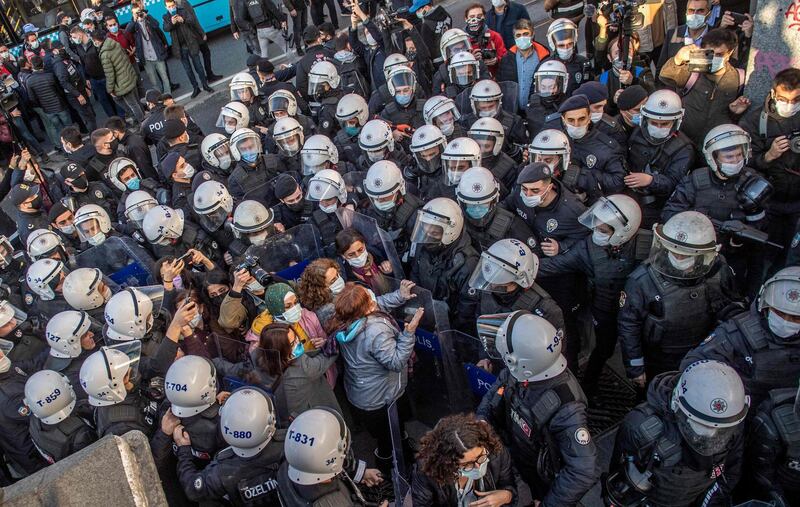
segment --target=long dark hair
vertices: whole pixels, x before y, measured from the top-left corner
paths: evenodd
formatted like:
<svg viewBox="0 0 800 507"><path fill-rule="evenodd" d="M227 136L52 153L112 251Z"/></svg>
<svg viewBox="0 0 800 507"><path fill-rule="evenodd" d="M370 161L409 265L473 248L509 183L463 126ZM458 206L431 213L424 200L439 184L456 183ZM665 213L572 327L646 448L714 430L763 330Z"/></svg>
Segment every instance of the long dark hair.
<svg viewBox="0 0 800 507"><path fill-rule="evenodd" d="M260 334L258 347L255 360L257 367L263 370L273 377L280 377L289 365L290 361L291 347L288 340L289 334L292 330L289 324L277 322L273 322L263 328Z"/></svg>
<svg viewBox="0 0 800 507"><path fill-rule="evenodd" d="M372 304L372 300L367 291L363 286L349 281L334 302L335 313L328 323L326 331L332 333L338 330L345 328L355 321L369 314Z"/></svg>

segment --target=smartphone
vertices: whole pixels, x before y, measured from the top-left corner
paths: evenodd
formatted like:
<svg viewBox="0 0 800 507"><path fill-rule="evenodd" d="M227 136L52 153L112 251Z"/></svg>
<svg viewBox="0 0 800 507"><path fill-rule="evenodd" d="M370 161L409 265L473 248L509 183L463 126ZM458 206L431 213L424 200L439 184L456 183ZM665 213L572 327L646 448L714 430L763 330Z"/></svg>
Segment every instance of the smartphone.
<svg viewBox="0 0 800 507"><path fill-rule="evenodd" d="M689 72L695 72L706 73L710 72L712 62L714 55L714 51L711 49L690 49L688 68Z"/></svg>
<svg viewBox="0 0 800 507"><path fill-rule="evenodd" d="M747 20L747 18L745 14L737 13L733 12L729 12L729 14L733 19L736 26L740 26L743 22Z"/></svg>
<svg viewBox="0 0 800 507"><path fill-rule="evenodd" d="M192 252L186 252L186 253L176 259L176 261L186 261L186 259L191 257L192 256Z"/></svg>

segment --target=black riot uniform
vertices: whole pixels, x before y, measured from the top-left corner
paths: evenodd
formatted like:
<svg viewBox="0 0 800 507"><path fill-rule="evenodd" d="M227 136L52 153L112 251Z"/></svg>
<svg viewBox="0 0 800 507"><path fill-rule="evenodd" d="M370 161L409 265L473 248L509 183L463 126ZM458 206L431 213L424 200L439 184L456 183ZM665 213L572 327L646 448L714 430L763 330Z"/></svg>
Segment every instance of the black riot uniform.
<svg viewBox="0 0 800 507"><path fill-rule="evenodd" d="M31 438L37 450L48 464L52 464L88 446L98 438L94 428L86 420L73 413L65 419L55 424L46 424L34 416L30 416L30 422L29 429Z"/></svg>
<svg viewBox="0 0 800 507"><path fill-rule="evenodd" d="M272 209L275 215L275 223L281 223L287 230L298 225L308 222L315 208L314 202L304 199L291 207L282 202L274 206Z"/></svg>
<svg viewBox="0 0 800 507"><path fill-rule="evenodd" d="M343 230L343 226L335 212L327 213L322 211L317 204L310 214L308 222L315 226L319 234L325 254L331 257L335 256L335 243L336 235ZM342 206L340 202L337 206Z"/></svg>
<svg viewBox="0 0 800 507"><path fill-rule="evenodd" d="M429 173L421 169L418 164L415 163L403 169L403 176L406 181L414 185L418 188L420 199L425 202L437 197L447 197L455 200L455 192L456 186L448 186L445 181L445 176L441 165L434 172Z"/></svg>
<svg viewBox="0 0 800 507"><path fill-rule="evenodd" d="M312 118L317 126L316 133L324 135L330 138L334 137L336 133L340 128L340 124L336 117L336 108L340 98L344 95L342 91L334 89L328 91L316 101L309 103L312 114Z"/></svg>
<svg viewBox="0 0 800 507"><path fill-rule="evenodd" d="M557 280L565 273L575 272L584 274L588 278L591 291L591 311L594 322L596 345L590 356L584 372L584 389L591 398L605 362L613 355L617 340L617 315L619 308L619 296L629 275L641 261L648 257L652 241L652 234L647 231L641 231L637 236L617 247L596 245L589 236L585 238L564 254L540 259L538 275L539 279L551 278Z"/></svg>
<svg viewBox="0 0 800 507"><path fill-rule="evenodd" d="M156 418L159 400L152 397L149 391L136 389L128 393L123 401L114 405L95 408L94 416L98 436L102 437L109 434L121 436L129 431L138 430L148 436L152 434L158 422Z"/></svg>
<svg viewBox="0 0 800 507"><path fill-rule="evenodd" d="M26 371L12 363L7 371L0 374L0 426L3 436L0 440L0 449L7 459L18 472L28 475L44 467L46 463L36 449L30 437L29 430L30 409L24 404L24 388L28 378Z"/></svg>
<svg viewBox="0 0 800 507"><path fill-rule="evenodd" d="M533 249L537 244L534 234L523 220L515 214L495 204L485 217L478 219L472 218L465 213L464 218L465 229L467 230L475 248L479 251L485 250L498 241L505 238L511 238L519 240Z"/></svg>
<svg viewBox="0 0 800 507"><path fill-rule="evenodd" d="M0 293L3 299L6 299L18 308L22 308L25 289L27 289L26 279L26 275L28 264L25 253L22 250L13 252L7 266L0 270Z"/></svg>
<svg viewBox="0 0 800 507"><path fill-rule="evenodd" d="M395 246L397 252L402 258L410 247L410 238L416 221L417 211L424 206L424 201L410 192L406 192L406 194L398 198L394 207L388 211L382 211L375 208L374 205L370 205L364 212L364 214L375 219L378 226L387 233Z"/></svg>
<svg viewBox="0 0 800 507"><path fill-rule="evenodd" d="M620 120L605 113L602 116L597 122L593 122L593 125L599 130L617 142L623 150L627 149L628 143L628 138L629 134L623 126Z"/></svg>
<svg viewBox="0 0 800 507"><path fill-rule="evenodd" d="M505 368L484 396L476 412L478 417L486 420L499 432L510 451L514 464L525 482L530 486L534 499L541 499L543 506L574 506L597 479L596 465L597 451L587 428L586 399L576 379L568 369L552 378L541 382L517 382Z"/></svg>
<svg viewBox="0 0 800 507"><path fill-rule="evenodd" d="M14 220L17 225L17 232L22 243L26 244L28 236L35 230L40 229L48 229L50 224L46 213L41 209L31 213L16 209Z"/></svg>
<svg viewBox="0 0 800 507"><path fill-rule="evenodd" d="M655 145L649 142L642 133L641 128L635 128L628 139L627 166L630 172L643 172L653 176L653 181L646 187L634 189L627 189L626 193L637 200L642 210L642 228L649 229L657 222L667 200L681 180L694 165L695 155L694 147L688 137L680 131L672 134L666 142Z"/></svg>
<svg viewBox="0 0 800 507"><path fill-rule="evenodd" d="M545 319L557 329L564 329L564 319L562 310L551 296L539 284L535 283L530 287L525 289L517 285L514 291L502 293L498 292L482 291L480 297L478 309L476 316L493 314L510 313L519 310L525 310Z"/></svg>
<svg viewBox="0 0 800 507"><path fill-rule="evenodd" d="M748 445L745 452L745 462L751 466L756 485L764 500L776 502L772 505L786 507L793 504L800 496L800 418L796 387L776 389L769 392L769 396L760 405L752 423Z"/></svg>
<svg viewBox="0 0 800 507"><path fill-rule="evenodd" d="M32 325L37 328L39 327L44 328L49 320L57 313L68 310L72 310L72 308L66 301L60 292L56 292L54 300L44 300L28 288L25 293L24 298L27 313Z"/></svg>
<svg viewBox="0 0 800 507"><path fill-rule="evenodd" d="M361 151L359 144L359 139L360 127L358 132L353 135L348 134L346 130L342 127L336 134L332 140L338 151L340 159L349 162L353 164L357 164Z"/></svg>
<svg viewBox="0 0 800 507"><path fill-rule="evenodd" d="M359 479L359 467L363 466L364 462L355 460L350 452L345 458L344 470L347 474L346 478L340 475L333 478L329 481L311 485L299 485L290 480L288 473L288 462L284 462L280 467L277 479L283 507L305 507L310 505L321 506L361 506L372 505L367 502L356 484Z"/></svg>
<svg viewBox="0 0 800 507"><path fill-rule="evenodd" d="M468 232L464 230L459 238L449 245L432 247L423 245L417 247L411 270L410 279L420 286L430 291L434 299L443 300L449 305L452 327L467 332L474 327L474 319L477 302L475 291L469 288L468 281L479 260L479 253L474 247Z"/></svg>
<svg viewBox="0 0 800 507"><path fill-rule="evenodd" d="M112 207L113 203L114 195L107 185L99 181L90 181L85 191L78 192L71 189L67 196L75 200L76 210L84 205L90 204L94 204L103 208L112 216L114 211Z"/></svg>
<svg viewBox="0 0 800 507"><path fill-rule="evenodd" d="M387 103L388 104L394 101L394 97L389 92L388 86L384 81L377 89L373 90L368 100L368 111L371 116L378 115ZM426 99L426 95L424 90L421 84L415 88L415 99L424 103Z"/></svg>
<svg viewBox="0 0 800 507"><path fill-rule="evenodd" d="M247 458L236 455L232 448L228 447L218 453L212 461L202 470L197 469L190 446L182 446L178 448L178 474L180 483L188 499L195 502L226 499L234 506L269 507L282 504L279 499L277 477L279 468L283 459L283 448L286 430L277 430L265 448L255 456Z"/></svg>
<svg viewBox="0 0 800 507"><path fill-rule="evenodd" d="M494 118L500 122L504 129L505 137L503 152L516 159L521 153L520 146L527 146L530 142L531 138L528 134L524 119L518 115L510 112L501 107L499 112ZM470 112L463 115L459 121L467 131L480 117L474 113ZM483 164L483 167L489 167Z"/></svg>
<svg viewBox="0 0 800 507"><path fill-rule="evenodd" d="M263 187L265 190L261 194L264 200L258 199L268 207L276 202L272 191L266 188L266 184L273 179L281 172L280 164L280 160L275 154L266 154L260 155L255 163L251 165L243 160L239 160L228 179L227 186L231 195L237 204L245 199L245 194L253 189Z"/></svg>
<svg viewBox="0 0 800 507"><path fill-rule="evenodd" d="M507 154L501 151L498 155L484 155L481 159L481 166L490 170L500 185L500 200L505 199L513 187L516 181L518 164Z"/></svg>
<svg viewBox="0 0 800 507"><path fill-rule="evenodd" d="M407 106L402 106L397 103L394 97L391 97L390 101L386 102L379 115L381 118L394 125L409 125L415 129L425 124L423 113L423 108L426 100L414 97Z"/></svg>
<svg viewBox="0 0 800 507"><path fill-rule="evenodd" d="M540 64L552 59L559 61L564 64L567 70L568 78L568 82L566 96L571 96L578 87L585 82L594 80L595 76L594 63L592 59L577 53L577 48L574 49L572 57L566 61L562 60L555 55L553 55L543 60Z"/></svg>
<svg viewBox="0 0 800 507"><path fill-rule="evenodd" d="M650 470L649 482L652 486L646 494L645 504L654 507L700 505L731 505L731 491L741 476L742 455L744 438L741 429L722 453L704 457L693 450L683 440L670 405L673 390L680 376L677 371L660 375L651 382L647 394L647 401L634 409L626 415L618 432L610 467L612 474L627 466L630 461L641 471Z"/></svg>
<svg viewBox="0 0 800 507"><path fill-rule="evenodd" d="M576 192L585 193L589 203L593 202L603 195L608 195L621 192L624 188L625 166L623 151L619 144L592 124L584 137L580 139L569 138L571 147L571 160L578 165L571 165L562 178L564 185Z"/></svg>
<svg viewBox="0 0 800 507"><path fill-rule="evenodd" d="M738 175L724 180L707 166L695 170L681 180L664 206L661 218L664 222L676 214L688 210L698 211L719 222L734 220L745 222L749 226L765 231L767 227L766 214L763 209L753 212L745 213L739 199L742 187L750 180L758 177L752 169L744 168ZM755 295L762 282L764 244L750 241L744 241L719 231L717 240L722 246L721 252L735 272L738 284L748 294Z"/></svg>
<svg viewBox="0 0 800 507"><path fill-rule="evenodd" d="M528 124L528 130L533 137L542 130L549 127L544 124L549 120L554 121L556 115L560 116L558 110L565 99L566 95L561 94L542 97L536 93L532 93L529 98L529 102L525 108L525 114Z"/></svg>
<svg viewBox="0 0 800 507"><path fill-rule="evenodd" d="M219 424L219 405L215 403L197 415L181 418L181 424L189 435L191 442L189 449L197 464L204 466L212 460L215 454L227 446L220 431ZM173 455L172 450L172 435L166 435L161 431L156 431L151 441L151 448L169 449L169 455ZM160 405L157 420L161 421L166 412L170 410L171 405L167 399ZM175 462L172 458L169 465L174 468ZM156 451L153 456L161 454Z"/></svg>
<svg viewBox="0 0 800 507"><path fill-rule="evenodd" d="M706 337L715 324L717 314L736 298L732 271L721 257L717 257L707 274L699 278L683 279L669 277L656 271L649 260L645 261L631 273L619 300L618 330L625 367L629 378L635 378L646 372L648 382L660 373L676 370L686 354Z"/></svg>
<svg viewBox="0 0 800 507"><path fill-rule="evenodd" d="M158 144L164 136L163 130L165 125L164 113L165 105L158 103L145 117L140 128L140 134L148 145L154 145Z"/></svg>
<svg viewBox="0 0 800 507"><path fill-rule="evenodd" d="M757 406L767 397L770 390L791 387L796 387L800 372L800 337L796 336L784 340L771 332L766 317L759 314L754 301L749 310L734 316L722 322L701 345L690 351L682 362L682 366L704 359L712 359L728 364L736 370L744 382L746 393L751 396L751 406Z"/></svg>

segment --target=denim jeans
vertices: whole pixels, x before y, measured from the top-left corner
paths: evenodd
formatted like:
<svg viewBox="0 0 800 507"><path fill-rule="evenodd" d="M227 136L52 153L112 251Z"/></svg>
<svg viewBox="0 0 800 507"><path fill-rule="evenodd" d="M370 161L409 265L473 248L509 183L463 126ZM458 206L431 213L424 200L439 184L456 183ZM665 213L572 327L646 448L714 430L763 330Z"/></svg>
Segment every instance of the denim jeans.
<svg viewBox="0 0 800 507"><path fill-rule="evenodd" d="M41 108L36 108L37 112L42 118L45 125L45 129L50 140L53 144L56 150L61 150L60 133L64 128L73 124L70 118L69 112L65 109L61 111L53 113L44 112Z"/></svg>
<svg viewBox="0 0 800 507"><path fill-rule="evenodd" d="M166 61L145 61L144 64L145 71L151 83L151 87L158 88L164 93L169 93L171 90L171 86L167 70Z"/></svg>
<svg viewBox="0 0 800 507"><path fill-rule="evenodd" d="M105 79L95 79L89 78L92 88L92 92L97 102L99 102L106 115L110 117L113 116L124 116L124 109L115 103L107 92Z"/></svg>
<svg viewBox="0 0 800 507"><path fill-rule="evenodd" d="M27 144L32 151L34 155L40 155L46 153L26 124L22 117L13 117L13 123L17 132Z"/></svg>
<svg viewBox="0 0 800 507"><path fill-rule="evenodd" d="M135 86L130 92L124 95L115 97L116 101L121 105L125 107L128 112L132 113L140 124L144 118L144 114L140 104L138 91Z"/></svg>
<svg viewBox="0 0 800 507"><path fill-rule="evenodd" d="M283 41L280 30L270 27L263 28L257 28L257 36L261 57L264 58L268 58L268 49L269 41L272 41L280 47L280 45Z"/></svg>
<svg viewBox="0 0 800 507"><path fill-rule="evenodd" d="M188 49L184 48L181 48L181 61L191 84L196 90L199 86L194 74L196 72L200 82L200 86L207 86L207 82L201 59L200 53L190 54ZM191 70L194 66L194 72Z"/></svg>

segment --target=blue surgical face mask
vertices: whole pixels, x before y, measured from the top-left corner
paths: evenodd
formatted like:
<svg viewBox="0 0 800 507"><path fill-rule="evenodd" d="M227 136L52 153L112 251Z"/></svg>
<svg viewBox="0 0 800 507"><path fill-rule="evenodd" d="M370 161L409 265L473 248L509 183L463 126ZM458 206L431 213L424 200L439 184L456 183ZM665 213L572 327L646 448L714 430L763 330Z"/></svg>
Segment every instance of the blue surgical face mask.
<svg viewBox="0 0 800 507"><path fill-rule="evenodd" d="M116 33L119 31L119 27L118 25L114 25L109 27L109 31L112 33Z"/></svg>
<svg viewBox="0 0 800 507"><path fill-rule="evenodd" d="M403 106L408 105L411 101L413 97L412 95L397 95L396 94L395 99L399 105Z"/></svg>
<svg viewBox="0 0 800 507"><path fill-rule="evenodd" d="M243 160L248 163L253 163L257 160L258 154L258 153L253 152L251 153L242 153L241 156L242 160Z"/></svg>
<svg viewBox="0 0 800 507"><path fill-rule="evenodd" d="M488 214L490 210L490 206L486 204L478 204L474 205L467 205L465 208L466 214L471 218L476 219L480 219L484 217Z"/></svg>
<svg viewBox="0 0 800 507"><path fill-rule="evenodd" d="M303 344L299 341L294 345L294 346L291 353L291 359L294 360L300 357L305 353Z"/></svg>
<svg viewBox="0 0 800 507"><path fill-rule="evenodd" d="M636 113L632 115L631 120L634 126L635 125L640 125L641 121L641 115L640 113Z"/></svg>
<svg viewBox="0 0 800 507"><path fill-rule="evenodd" d="M129 190L134 191L139 190L140 186L140 178L136 177L134 177L127 181L125 185Z"/></svg>
<svg viewBox="0 0 800 507"><path fill-rule="evenodd" d="M345 133L350 137L354 137L360 133L361 127L357 125L355 126L346 125L344 128Z"/></svg>
<svg viewBox="0 0 800 507"><path fill-rule="evenodd" d="M177 7L172 7L167 9L170 14L173 15L177 12Z"/></svg>

